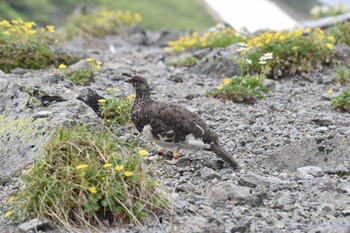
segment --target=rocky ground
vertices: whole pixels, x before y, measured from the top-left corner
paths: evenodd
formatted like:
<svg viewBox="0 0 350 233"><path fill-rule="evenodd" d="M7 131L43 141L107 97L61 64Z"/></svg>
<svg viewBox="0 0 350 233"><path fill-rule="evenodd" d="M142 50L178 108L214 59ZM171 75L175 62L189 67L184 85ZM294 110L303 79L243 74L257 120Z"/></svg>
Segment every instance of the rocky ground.
<svg viewBox="0 0 350 233"><path fill-rule="evenodd" d="M173 39L177 36L169 32L153 33L143 33L136 30L122 36L109 37L104 40L89 40L77 39L56 50L76 54L85 58L90 57L103 61L104 65L94 83L87 87L76 87L51 69L35 71L16 69L10 74L0 74L0 112L4 117L0 121L2 125L0 131L0 232L23 232L22 227L8 222L4 215L9 194L18 188L19 178L12 175L21 168L33 162L41 153L41 147L50 137L47 132L60 125L71 125L82 123L99 125L101 121L92 109L81 100L91 90L107 98L106 87L118 87L121 95L134 93L132 87L124 82L125 78L122 73L137 73L147 77L154 89L154 98L181 104L198 113L220 135L221 143L236 157L243 169L237 173L210 152L183 153L183 159L175 166L160 162L157 166L157 174L172 201L172 213L150 218L141 228L129 225L122 228L101 229L105 232L278 232L350 233L350 176L337 176L338 171L350 171L350 114L337 111L330 104L330 97L326 90L332 89L335 96L344 88L333 84L334 71L326 69L322 72L265 81L271 91L268 96L253 105L225 102L205 96L205 91L216 88L226 76L238 75L239 71L236 61L236 46L220 49L189 52L202 60L195 68L174 68L166 66L165 62L174 59L175 54L168 54L161 48L168 39ZM57 228L44 231L51 232L62 232ZM42 104L35 104L38 98Z"/></svg>

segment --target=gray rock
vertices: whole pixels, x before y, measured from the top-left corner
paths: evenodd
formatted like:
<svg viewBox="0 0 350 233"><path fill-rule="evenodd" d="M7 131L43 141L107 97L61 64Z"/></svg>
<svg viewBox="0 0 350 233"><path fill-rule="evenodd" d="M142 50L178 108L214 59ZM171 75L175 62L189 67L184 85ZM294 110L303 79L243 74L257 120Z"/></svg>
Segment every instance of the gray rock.
<svg viewBox="0 0 350 233"><path fill-rule="evenodd" d="M275 91L277 83L275 80L269 79L265 79L263 85L267 87L269 87L267 88L271 91Z"/></svg>
<svg viewBox="0 0 350 233"><path fill-rule="evenodd" d="M324 127L320 127L316 128L316 132L319 133L324 133L328 131L329 130L328 127L322 126Z"/></svg>
<svg viewBox="0 0 350 233"><path fill-rule="evenodd" d="M28 72L27 70L19 67L12 69L11 72L12 74L21 75L22 75Z"/></svg>
<svg viewBox="0 0 350 233"><path fill-rule="evenodd" d="M342 209L342 214L345 216L350 216L350 206L348 207L343 210Z"/></svg>
<svg viewBox="0 0 350 233"><path fill-rule="evenodd" d="M23 223L18 226L19 231L25 233L31 231L37 232L38 231L46 231L51 229L52 227L49 222L50 221L44 220L39 220L35 219L28 222Z"/></svg>
<svg viewBox="0 0 350 233"><path fill-rule="evenodd" d="M218 173L212 169L208 167L202 167L204 168L200 169L201 178L205 180L211 180L215 178L221 178L220 174Z"/></svg>
<svg viewBox="0 0 350 233"><path fill-rule="evenodd" d="M339 191L349 196L350 196L350 181L344 181L340 183L337 188L338 188Z"/></svg>
<svg viewBox="0 0 350 233"><path fill-rule="evenodd" d="M210 187L206 195L206 197L212 200L219 200L221 201L230 200L238 202L238 203L247 200L251 200L253 197L251 193L251 189L247 187L244 187L235 185L228 181L224 181L226 182L221 182L217 184L214 186Z"/></svg>
<svg viewBox="0 0 350 233"><path fill-rule="evenodd" d="M43 147L51 137L52 129L64 125L69 126L84 122L89 125L102 125L102 121L93 111L93 110L81 101L77 100L79 94L75 91L64 86L67 81L57 82L48 82L56 76L45 76L46 78L33 74L33 76L19 79L12 78L6 82L0 82L0 126L0 155L0 173L0 177L7 177L24 166L33 162L37 156L41 156Z"/></svg>
<svg viewBox="0 0 350 233"><path fill-rule="evenodd" d="M325 212L329 212L334 211L335 207L331 204L325 203L323 203L317 206L318 211Z"/></svg>
<svg viewBox="0 0 350 233"><path fill-rule="evenodd" d="M335 173L339 171L350 171L350 155L349 151L350 145L350 141L345 137L336 136L334 137L320 138L316 137L308 138L296 141L279 149L261 163L270 168L276 168L282 171L295 171L298 167L312 166L316 166L321 168L325 172Z"/></svg>
<svg viewBox="0 0 350 233"><path fill-rule="evenodd" d="M89 67L89 62L86 61L86 59L82 60L81 60L76 63L69 66L68 69L73 70L88 69Z"/></svg>
<svg viewBox="0 0 350 233"><path fill-rule="evenodd" d="M312 166L305 166L307 167L303 167L297 168L297 170L299 175L299 179L305 180L306 179L311 179L315 177L319 177L324 175L324 173L320 167Z"/></svg>
<svg viewBox="0 0 350 233"><path fill-rule="evenodd" d="M235 51L240 47L237 43L226 48L221 48L215 49L202 59L199 64L192 69L193 72L197 72L203 74L212 75L216 77L220 77L225 76L230 77L235 76L240 74L240 67L237 62L239 58L239 52Z"/></svg>
<svg viewBox="0 0 350 233"><path fill-rule="evenodd" d="M281 191L283 192L278 192L274 197L272 201L272 207L275 208L282 208L286 206L287 205L292 205L295 201L287 191Z"/></svg>
<svg viewBox="0 0 350 233"><path fill-rule="evenodd" d="M276 177L268 177L262 176L255 174L249 174L247 175L242 175L240 178L239 182L242 186L243 185L251 187L255 187L259 185L268 186L272 185L273 184L283 184L288 183Z"/></svg>

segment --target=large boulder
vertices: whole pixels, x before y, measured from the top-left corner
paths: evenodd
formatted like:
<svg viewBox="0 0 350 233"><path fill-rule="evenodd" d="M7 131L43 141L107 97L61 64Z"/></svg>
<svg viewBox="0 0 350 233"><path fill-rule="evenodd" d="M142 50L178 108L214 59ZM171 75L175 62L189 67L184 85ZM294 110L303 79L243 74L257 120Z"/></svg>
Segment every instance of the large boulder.
<svg viewBox="0 0 350 233"><path fill-rule="evenodd" d="M93 109L77 98L81 95L74 89L74 85L68 81L60 74L39 73L34 74L28 73L23 77L9 74L0 77L0 172L1 182L6 182L6 178L15 172L31 163L38 157L43 156L43 148L57 128L63 126L70 126L85 123L83 124L101 125L102 121L93 110Z"/></svg>

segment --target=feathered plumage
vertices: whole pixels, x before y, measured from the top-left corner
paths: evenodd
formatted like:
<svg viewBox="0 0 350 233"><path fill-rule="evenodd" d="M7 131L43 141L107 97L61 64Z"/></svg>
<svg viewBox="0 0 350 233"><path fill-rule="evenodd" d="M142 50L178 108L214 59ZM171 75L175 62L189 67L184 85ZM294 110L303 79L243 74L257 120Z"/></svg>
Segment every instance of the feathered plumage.
<svg viewBox="0 0 350 233"><path fill-rule="evenodd" d="M205 122L194 113L182 106L165 102L156 101L151 98L150 93L150 88L145 78L138 76L134 76L127 81L127 82L131 83L135 89L136 93L136 97L132 109L131 115L134 123L139 132L149 139L154 141L159 146L164 149L170 150L177 154L179 149L195 150L199 150L203 149L212 151L219 157L236 169L240 168L238 164L234 159L218 142L218 135L207 126ZM173 163L177 163L178 157L174 155Z"/></svg>

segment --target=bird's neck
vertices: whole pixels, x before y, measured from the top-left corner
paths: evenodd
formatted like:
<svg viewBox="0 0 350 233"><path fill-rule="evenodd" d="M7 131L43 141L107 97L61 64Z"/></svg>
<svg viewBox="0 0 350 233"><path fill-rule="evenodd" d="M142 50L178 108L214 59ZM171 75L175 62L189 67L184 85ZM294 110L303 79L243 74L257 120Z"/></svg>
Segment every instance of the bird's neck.
<svg viewBox="0 0 350 233"><path fill-rule="evenodd" d="M137 93L136 91L136 95L135 102L139 104L150 102L151 102L151 97L149 92L138 91Z"/></svg>

